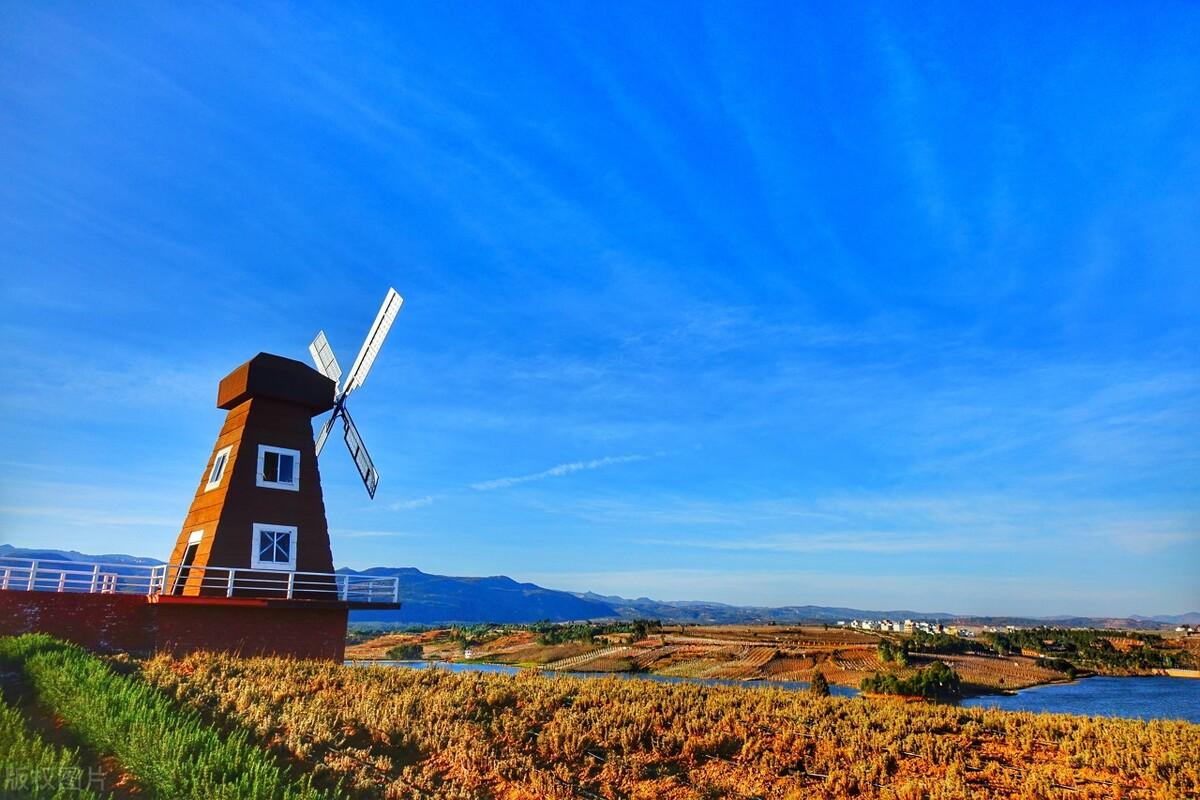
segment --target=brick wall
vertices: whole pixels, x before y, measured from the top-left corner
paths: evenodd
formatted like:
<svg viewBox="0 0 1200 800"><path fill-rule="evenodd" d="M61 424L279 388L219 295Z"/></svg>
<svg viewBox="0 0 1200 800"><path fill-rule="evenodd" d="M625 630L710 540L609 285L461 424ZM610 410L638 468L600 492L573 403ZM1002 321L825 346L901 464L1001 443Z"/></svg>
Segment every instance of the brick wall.
<svg viewBox="0 0 1200 800"><path fill-rule="evenodd" d="M137 655L147 655L153 651L156 634L155 616L145 597L137 595L61 593L34 591L0 590L0 635L13 635L30 632L44 632L100 652L121 650Z"/></svg>
<svg viewBox="0 0 1200 800"><path fill-rule="evenodd" d="M223 650L246 656L273 655L341 661L343 657L348 613L345 609L278 608L253 606L193 605L158 604L154 606L157 611L157 650L179 655L198 650Z"/></svg>
<svg viewBox="0 0 1200 800"><path fill-rule="evenodd" d="M198 650L221 650L247 655L274 655L342 661L348 613L345 609L204 604L175 605L148 603L146 597L138 595L37 592L0 590L0 636L40 631L100 652L123 651L142 656L161 651L179 655Z"/></svg>

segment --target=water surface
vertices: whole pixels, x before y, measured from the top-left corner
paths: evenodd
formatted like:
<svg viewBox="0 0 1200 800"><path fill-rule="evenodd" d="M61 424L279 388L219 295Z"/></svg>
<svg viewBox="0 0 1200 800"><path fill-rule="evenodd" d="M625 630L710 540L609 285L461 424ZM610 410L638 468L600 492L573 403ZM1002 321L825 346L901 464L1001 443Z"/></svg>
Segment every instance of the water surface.
<svg viewBox="0 0 1200 800"><path fill-rule="evenodd" d="M1143 719L1181 719L1200 724L1200 680L1168 677L1090 677L1072 683L1044 685L1021 690L1014 695L993 695L974 697L963 700L961 705L975 707L993 707L1001 709Z"/></svg>

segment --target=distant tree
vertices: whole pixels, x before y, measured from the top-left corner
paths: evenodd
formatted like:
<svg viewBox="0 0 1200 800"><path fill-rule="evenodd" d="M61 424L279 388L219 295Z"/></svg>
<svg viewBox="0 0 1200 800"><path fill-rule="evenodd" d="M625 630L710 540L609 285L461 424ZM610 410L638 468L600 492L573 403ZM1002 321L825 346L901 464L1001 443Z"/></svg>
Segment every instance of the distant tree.
<svg viewBox="0 0 1200 800"><path fill-rule="evenodd" d="M871 693L919 696L934 699L954 699L961 695L960 679L957 673L939 661L935 661L927 667L919 670L914 675L903 680L893 674L877 672L863 680L860 685L862 691Z"/></svg>
<svg viewBox="0 0 1200 800"><path fill-rule="evenodd" d="M919 694L926 697L940 699L953 699L961 696L961 687L959 675L941 661L934 661L927 667L918 671L914 678Z"/></svg>
<svg viewBox="0 0 1200 800"><path fill-rule="evenodd" d="M1009 636L1002 634L995 634L991 637L992 643L992 647L998 655L1005 656L1009 655L1014 650L1014 646Z"/></svg>
<svg viewBox="0 0 1200 800"><path fill-rule="evenodd" d="M905 694L904 688L899 680L895 675L888 673L875 672L873 675L863 678L860 684L860 688L863 692L879 694Z"/></svg>
<svg viewBox="0 0 1200 800"><path fill-rule="evenodd" d="M813 677L808 690L810 694L818 696L826 697L830 696L830 689L828 681L821 671L816 671Z"/></svg>
<svg viewBox="0 0 1200 800"><path fill-rule="evenodd" d="M405 644L393 647L386 651L387 658L392 660L403 661L419 660L423 658L423 648L418 644Z"/></svg>

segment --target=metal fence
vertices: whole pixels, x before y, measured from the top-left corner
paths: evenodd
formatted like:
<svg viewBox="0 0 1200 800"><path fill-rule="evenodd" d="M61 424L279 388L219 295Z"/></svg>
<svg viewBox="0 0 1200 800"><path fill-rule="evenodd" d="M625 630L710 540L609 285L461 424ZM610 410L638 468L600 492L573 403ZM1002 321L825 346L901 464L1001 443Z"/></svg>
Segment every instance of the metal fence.
<svg viewBox="0 0 1200 800"><path fill-rule="evenodd" d="M204 566L124 564L0 557L0 590L118 594L253 597L291 599L320 599L364 603L399 603L398 578L394 577Z"/></svg>

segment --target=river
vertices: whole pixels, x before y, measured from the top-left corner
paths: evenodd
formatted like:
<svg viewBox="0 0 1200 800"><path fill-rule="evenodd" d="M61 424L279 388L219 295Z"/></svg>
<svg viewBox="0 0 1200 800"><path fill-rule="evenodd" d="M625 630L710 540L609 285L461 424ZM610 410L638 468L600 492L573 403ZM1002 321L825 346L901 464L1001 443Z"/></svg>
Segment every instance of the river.
<svg viewBox="0 0 1200 800"><path fill-rule="evenodd" d="M999 709L1147 719L1180 719L1200 724L1200 680L1164 677L1091 677L1071 683L1045 685L1022 690L1012 695L989 695L966 698L961 704L968 707L994 707ZM664 683L678 683L805 690L809 684L802 682L689 678L640 673L557 672L552 674L583 678L611 677L629 680L649 680ZM511 674L519 673L523 668L503 664L406 661L366 661L346 663L363 666L376 665L419 669L432 667L457 672L477 672ZM831 685L831 694L851 698L859 693L853 688Z"/></svg>

